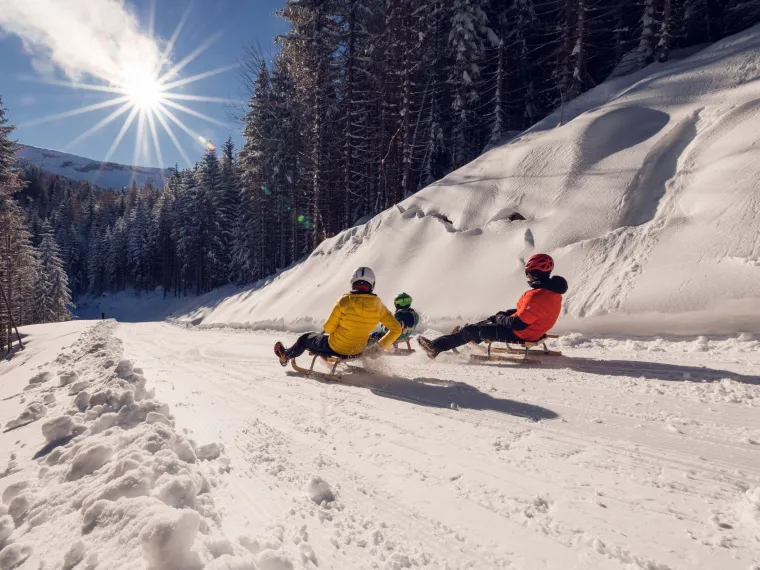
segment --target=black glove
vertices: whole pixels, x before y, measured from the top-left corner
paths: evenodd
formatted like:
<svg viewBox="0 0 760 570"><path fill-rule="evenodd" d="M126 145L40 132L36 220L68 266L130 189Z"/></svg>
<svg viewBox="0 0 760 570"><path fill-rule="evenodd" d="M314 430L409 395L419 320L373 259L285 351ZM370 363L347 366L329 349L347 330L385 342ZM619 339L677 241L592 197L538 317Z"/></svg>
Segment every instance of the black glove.
<svg viewBox="0 0 760 570"><path fill-rule="evenodd" d="M517 309L511 309L506 311L501 311L492 316L488 317L488 321L490 322L499 324L509 317L513 315L517 312Z"/></svg>

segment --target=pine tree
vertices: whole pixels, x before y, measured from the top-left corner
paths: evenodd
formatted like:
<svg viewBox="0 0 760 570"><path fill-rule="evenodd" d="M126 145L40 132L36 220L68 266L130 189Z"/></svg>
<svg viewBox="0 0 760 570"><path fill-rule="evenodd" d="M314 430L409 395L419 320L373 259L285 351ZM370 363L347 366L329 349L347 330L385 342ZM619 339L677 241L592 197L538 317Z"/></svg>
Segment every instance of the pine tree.
<svg viewBox="0 0 760 570"><path fill-rule="evenodd" d="M270 102L271 98L271 89L267 65L262 60L256 80L256 89L248 104L249 110L246 116L244 132L245 142L240 154L242 174L241 203L242 225L236 237L235 252L235 272L238 278L238 282L259 279L265 276L270 266L268 260L271 253L266 247L267 222L271 219L271 207L270 192L267 186L270 167L269 161L272 157L270 150L272 127Z"/></svg>
<svg viewBox="0 0 760 570"><path fill-rule="evenodd" d="M201 179L200 205L201 209L200 214L202 218L200 239L203 259L202 264L203 270L201 290L206 291L227 282L229 267L229 250L226 245L227 240L224 222L227 195L223 187L223 181L222 170L215 150L212 148L205 153L200 171Z"/></svg>
<svg viewBox="0 0 760 570"><path fill-rule="evenodd" d="M104 291L105 277L104 236L100 226L96 225L90 235L90 246L88 252L87 266L88 276L88 293L98 295Z"/></svg>
<svg viewBox="0 0 760 570"><path fill-rule="evenodd" d="M181 180L181 176L176 166L168 179L165 187L154 206L153 215L151 241L157 254L157 269L158 283L163 287L164 295L173 290L178 295L178 287L179 271L177 255L177 246L173 230L177 222L176 213L177 197Z"/></svg>
<svg viewBox="0 0 760 570"><path fill-rule="evenodd" d="M40 322L59 322L67 320L72 316L70 310L73 306L71 299L71 292L68 285L68 278L65 272L60 250L52 231L48 225L39 248L39 278L37 287L38 307L38 317Z"/></svg>
<svg viewBox="0 0 760 570"><path fill-rule="evenodd" d="M106 280L111 290L116 291L120 291L126 288L127 282L127 264L128 256L127 252L128 240L126 224L123 216L119 217L116 221L111 231L108 257L106 263Z"/></svg>
<svg viewBox="0 0 760 570"><path fill-rule="evenodd" d="M0 98L0 287L2 291L0 295L0 351L11 346L14 328L22 324L22 301L17 294L20 281L32 262L27 252L29 236L24 227L24 219L12 196L21 188L21 183L14 165L15 157L15 143L9 139L15 128L9 124Z"/></svg>
<svg viewBox="0 0 760 570"><path fill-rule="evenodd" d="M455 89L452 107L454 112L454 128L452 140L452 153L454 166L459 167L473 159L484 145L478 136L479 124L477 110L480 103L481 75L484 53L487 43L494 47L499 45L499 40L490 27L484 7L484 0L454 0L451 15L451 30L449 36L449 45L454 61L450 80Z"/></svg>
<svg viewBox="0 0 760 570"><path fill-rule="evenodd" d="M142 193L137 195L135 204L129 215L127 235L127 258L129 262L131 279L133 285L137 291L147 291L151 289L152 279L153 253L150 240L150 226L151 220L150 209L147 196Z"/></svg>
<svg viewBox="0 0 760 570"><path fill-rule="evenodd" d="M641 20L641 30L638 51L638 55L639 67L644 67L653 61L656 44L656 40L657 24L655 6L655 0L644 0L644 8Z"/></svg>

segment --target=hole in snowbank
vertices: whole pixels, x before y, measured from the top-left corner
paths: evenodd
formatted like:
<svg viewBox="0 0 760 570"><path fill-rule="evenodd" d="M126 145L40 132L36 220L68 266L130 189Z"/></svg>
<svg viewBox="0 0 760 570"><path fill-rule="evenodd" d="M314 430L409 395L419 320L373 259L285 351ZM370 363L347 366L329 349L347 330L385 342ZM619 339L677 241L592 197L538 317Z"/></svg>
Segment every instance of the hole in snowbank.
<svg viewBox="0 0 760 570"><path fill-rule="evenodd" d="M517 211L514 207L510 206L502 209L493 216L487 223L490 223L500 221L507 221L511 222L524 221L528 219L524 215Z"/></svg>

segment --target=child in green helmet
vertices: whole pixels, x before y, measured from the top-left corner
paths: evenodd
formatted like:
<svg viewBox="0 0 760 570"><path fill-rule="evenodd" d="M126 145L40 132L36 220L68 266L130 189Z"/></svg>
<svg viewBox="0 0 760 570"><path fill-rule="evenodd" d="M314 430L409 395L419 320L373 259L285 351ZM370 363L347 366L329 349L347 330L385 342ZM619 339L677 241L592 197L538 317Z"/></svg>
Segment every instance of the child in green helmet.
<svg viewBox="0 0 760 570"><path fill-rule="evenodd" d="M402 292L395 296L394 303L396 310L394 315L396 319L402 326L402 333L396 342L408 340L415 332L419 321L419 314L411 307L412 301L412 296ZM373 333L370 338L370 342L376 342L387 332L384 327L380 331Z"/></svg>

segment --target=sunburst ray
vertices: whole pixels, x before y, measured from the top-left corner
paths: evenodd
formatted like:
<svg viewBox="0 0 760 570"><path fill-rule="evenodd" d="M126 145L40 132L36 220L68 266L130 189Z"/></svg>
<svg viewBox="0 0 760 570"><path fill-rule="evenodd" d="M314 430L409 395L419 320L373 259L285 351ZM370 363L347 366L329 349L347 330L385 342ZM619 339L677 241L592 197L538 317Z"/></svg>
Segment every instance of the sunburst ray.
<svg viewBox="0 0 760 570"><path fill-rule="evenodd" d="M158 76L160 76L163 69L166 64L167 63L178 38L190 14L190 5L185 10L162 54L154 73Z"/></svg>
<svg viewBox="0 0 760 570"><path fill-rule="evenodd" d="M216 33L206 40L181 61L169 70L160 80L163 83L170 78L178 75L180 71L188 65L215 43L221 36L221 33Z"/></svg>
<svg viewBox="0 0 760 570"><path fill-rule="evenodd" d="M128 111L133 106L128 102L118 109L114 111L106 117L67 143L64 148L64 151L69 149L90 136L99 131L112 122L117 118Z"/></svg>
<svg viewBox="0 0 760 570"><path fill-rule="evenodd" d="M116 138L107 152L105 157L101 163L102 166L109 161L113 154L120 144L139 111L136 107L133 107L129 115L122 126Z"/></svg>
<svg viewBox="0 0 760 570"><path fill-rule="evenodd" d="M170 111L163 107L162 111L168 118L178 126L186 133L197 142L206 139L199 134L193 131L187 126Z"/></svg>
<svg viewBox="0 0 760 570"><path fill-rule="evenodd" d="M149 128L151 133L155 151L157 156L160 167L160 172L162 181L165 185L164 162L163 155L161 150L156 127L153 113L148 113L148 120Z"/></svg>
<svg viewBox="0 0 760 570"><path fill-rule="evenodd" d="M189 77L166 84L162 84L162 89L167 90L178 88L198 81L204 79L235 69L238 65L227 65L229 66L224 66Z"/></svg>
<svg viewBox="0 0 760 570"><path fill-rule="evenodd" d="M60 86L75 89L82 89L91 91L104 92L114 94L123 94L123 90L117 87L96 84L77 82L70 82L52 79L38 79L39 82L54 86ZM106 80L100 77L97 79Z"/></svg>
<svg viewBox="0 0 760 570"><path fill-rule="evenodd" d="M161 95L163 100L180 100L201 102L220 103L229 103L229 98L208 96L177 93L165 93Z"/></svg>
<svg viewBox="0 0 760 570"><path fill-rule="evenodd" d="M199 112L180 104L170 100L166 99L163 103L185 113L204 120L212 124L223 127L227 127L227 124L220 121L209 116Z"/></svg>
<svg viewBox="0 0 760 570"><path fill-rule="evenodd" d="M192 162L179 142L170 126L166 121L161 112L156 113L156 117L177 149L180 154L185 160L188 166L192 166Z"/></svg>
<svg viewBox="0 0 760 570"><path fill-rule="evenodd" d="M126 95L115 99L110 99L106 101L72 110L44 117L23 123L21 126L27 127L46 123L61 119L67 118L114 106L128 102L129 99Z"/></svg>

